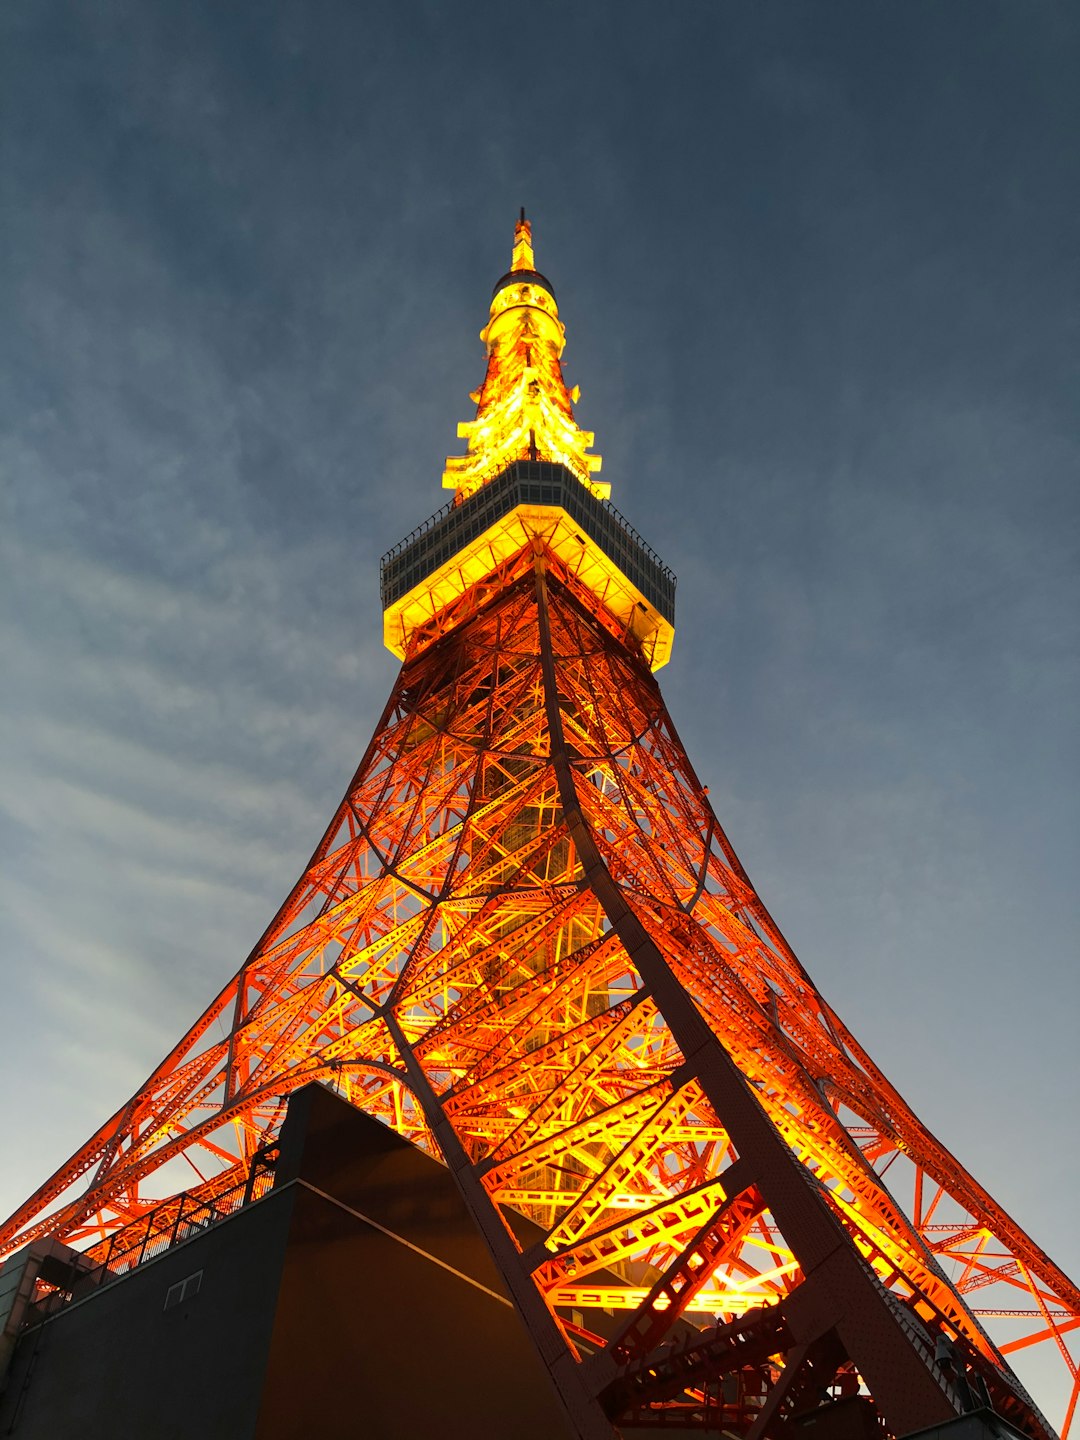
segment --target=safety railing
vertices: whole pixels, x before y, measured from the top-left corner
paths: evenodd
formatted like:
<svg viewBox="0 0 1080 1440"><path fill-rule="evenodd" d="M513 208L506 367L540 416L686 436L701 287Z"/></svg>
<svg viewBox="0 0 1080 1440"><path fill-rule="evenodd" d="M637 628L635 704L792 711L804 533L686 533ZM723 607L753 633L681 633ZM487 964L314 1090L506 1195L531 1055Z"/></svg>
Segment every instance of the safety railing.
<svg viewBox="0 0 1080 1440"><path fill-rule="evenodd" d="M44 1287L28 1305L23 1326L34 1325L105 1285L120 1279L151 1260L200 1235L268 1193L274 1183L274 1149L256 1155L247 1178L209 1197L188 1191L168 1199L72 1260L69 1278L57 1286Z"/></svg>

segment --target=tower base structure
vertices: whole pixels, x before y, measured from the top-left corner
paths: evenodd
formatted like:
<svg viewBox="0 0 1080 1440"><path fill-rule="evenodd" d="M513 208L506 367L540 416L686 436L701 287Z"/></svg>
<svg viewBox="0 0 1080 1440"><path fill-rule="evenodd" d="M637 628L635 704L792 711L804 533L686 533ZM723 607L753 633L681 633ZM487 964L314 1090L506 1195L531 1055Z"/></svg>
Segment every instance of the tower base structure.
<svg viewBox="0 0 1080 1440"><path fill-rule="evenodd" d="M274 1183L227 1216L179 1230L172 1246L135 1259L125 1271L91 1267L83 1254L50 1240L24 1249L0 1268L0 1314L6 1346L0 1352L0 1435L22 1440L118 1440L308 1440L314 1428L350 1440L572 1440L573 1432L479 1232L444 1166L316 1083L293 1094L276 1152L268 1157ZM792 1435L807 1440L878 1440L881 1426L867 1400L849 1395L792 1420ZM1022 1434L989 1410L978 1410L918 1435L918 1440L1023 1440ZM630 1404L614 1435L640 1440L671 1424L671 1412L651 1416ZM673 1337L649 1359L651 1374L691 1353L702 1332L681 1324ZM690 1428L706 1438L727 1433L704 1413ZM516 1239L524 1246L538 1238L537 1226L519 1216ZM566 1315L587 1349L580 1316Z"/></svg>

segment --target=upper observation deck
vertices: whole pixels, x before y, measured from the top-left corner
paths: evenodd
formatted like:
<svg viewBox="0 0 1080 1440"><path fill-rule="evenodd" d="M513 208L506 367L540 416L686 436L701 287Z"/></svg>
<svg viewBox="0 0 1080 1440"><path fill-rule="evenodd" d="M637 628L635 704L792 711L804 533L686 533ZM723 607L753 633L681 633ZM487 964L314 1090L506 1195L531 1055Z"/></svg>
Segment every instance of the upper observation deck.
<svg viewBox="0 0 1080 1440"><path fill-rule="evenodd" d="M380 562L385 642L392 652L404 658L412 634L532 541L539 539L624 627L639 640L653 669L657 669L669 659L673 636L676 577L612 504L599 498L562 464L528 460L515 462L463 501L449 503L389 551Z"/></svg>

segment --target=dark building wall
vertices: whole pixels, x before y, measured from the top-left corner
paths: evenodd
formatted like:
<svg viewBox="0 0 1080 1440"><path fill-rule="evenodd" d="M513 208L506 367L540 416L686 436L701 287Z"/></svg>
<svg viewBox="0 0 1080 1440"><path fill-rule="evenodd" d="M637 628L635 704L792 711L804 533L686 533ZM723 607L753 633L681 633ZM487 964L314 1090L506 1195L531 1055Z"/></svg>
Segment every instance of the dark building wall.
<svg viewBox="0 0 1080 1440"><path fill-rule="evenodd" d="M0 1436L12 1435L17 1440L248 1440L253 1436L295 1192L289 1188L171 1251L23 1336L15 1355L0 1406ZM202 1269L199 1293L165 1311L168 1288Z"/></svg>
<svg viewBox="0 0 1080 1440"><path fill-rule="evenodd" d="M497 1295L481 1290L304 1188L299 1190L272 1341L256 1440L299 1440L314 1433L313 1422L327 1407L336 1419L330 1433L370 1440L417 1440L428 1436L446 1440L504 1437L508 1440L557 1440L572 1435L515 1311Z"/></svg>
<svg viewBox="0 0 1080 1440"><path fill-rule="evenodd" d="M266 1198L21 1337L0 1408L0 1435L27 1440L306 1440L317 1435L350 1440L571 1440L560 1404L446 1168L325 1090L313 1085L293 1096L283 1134L275 1190ZM199 1294L168 1311L163 1308L169 1287L202 1269Z"/></svg>
<svg viewBox="0 0 1080 1440"><path fill-rule="evenodd" d="M323 1415L318 1397L334 1396L339 1434L362 1440L478 1440L560 1440L571 1435L552 1389L487 1250L445 1168L382 1125L358 1113L324 1090L312 1086L293 1100L283 1135L279 1176L300 1175L256 1440L298 1440L313 1433L313 1417Z"/></svg>

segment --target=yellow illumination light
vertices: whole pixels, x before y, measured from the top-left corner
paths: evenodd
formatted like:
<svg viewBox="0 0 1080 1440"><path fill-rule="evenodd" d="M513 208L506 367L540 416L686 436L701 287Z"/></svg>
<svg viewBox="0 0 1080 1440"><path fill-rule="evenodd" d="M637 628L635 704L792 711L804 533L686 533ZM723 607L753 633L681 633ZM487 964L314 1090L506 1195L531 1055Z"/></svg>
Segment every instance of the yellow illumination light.
<svg viewBox="0 0 1080 1440"><path fill-rule="evenodd" d="M597 498L608 499L611 486L592 478L601 466L601 456L588 453L594 443L594 435L581 429L574 418L572 397L565 384L560 361L566 338L554 297L534 268L531 228L523 213L516 226L511 269L491 302L489 323L481 333L488 355L486 378L478 393L475 419L459 423L458 436L468 441L466 455L448 458L442 484L464 499L512 463L526 458L564 464ZM573 399L580 393L575 385Z"/></svg>
<svg viewBox="0 0 1080 1440"><path fill-rule="evenodd" d="M650 1291L644 1287L565 1285L549 1292L546 1298L553 1306L564 1308L619 1310L637 1309L649 1296ZM766 1287L758 1291L704 1288L685 1305L686 1313L718 1313L739 1314L774 1303L780 1298L779 1292ZM660 1302L663 1297L658 1297L656 1309L668 1308Z"/></svg>

